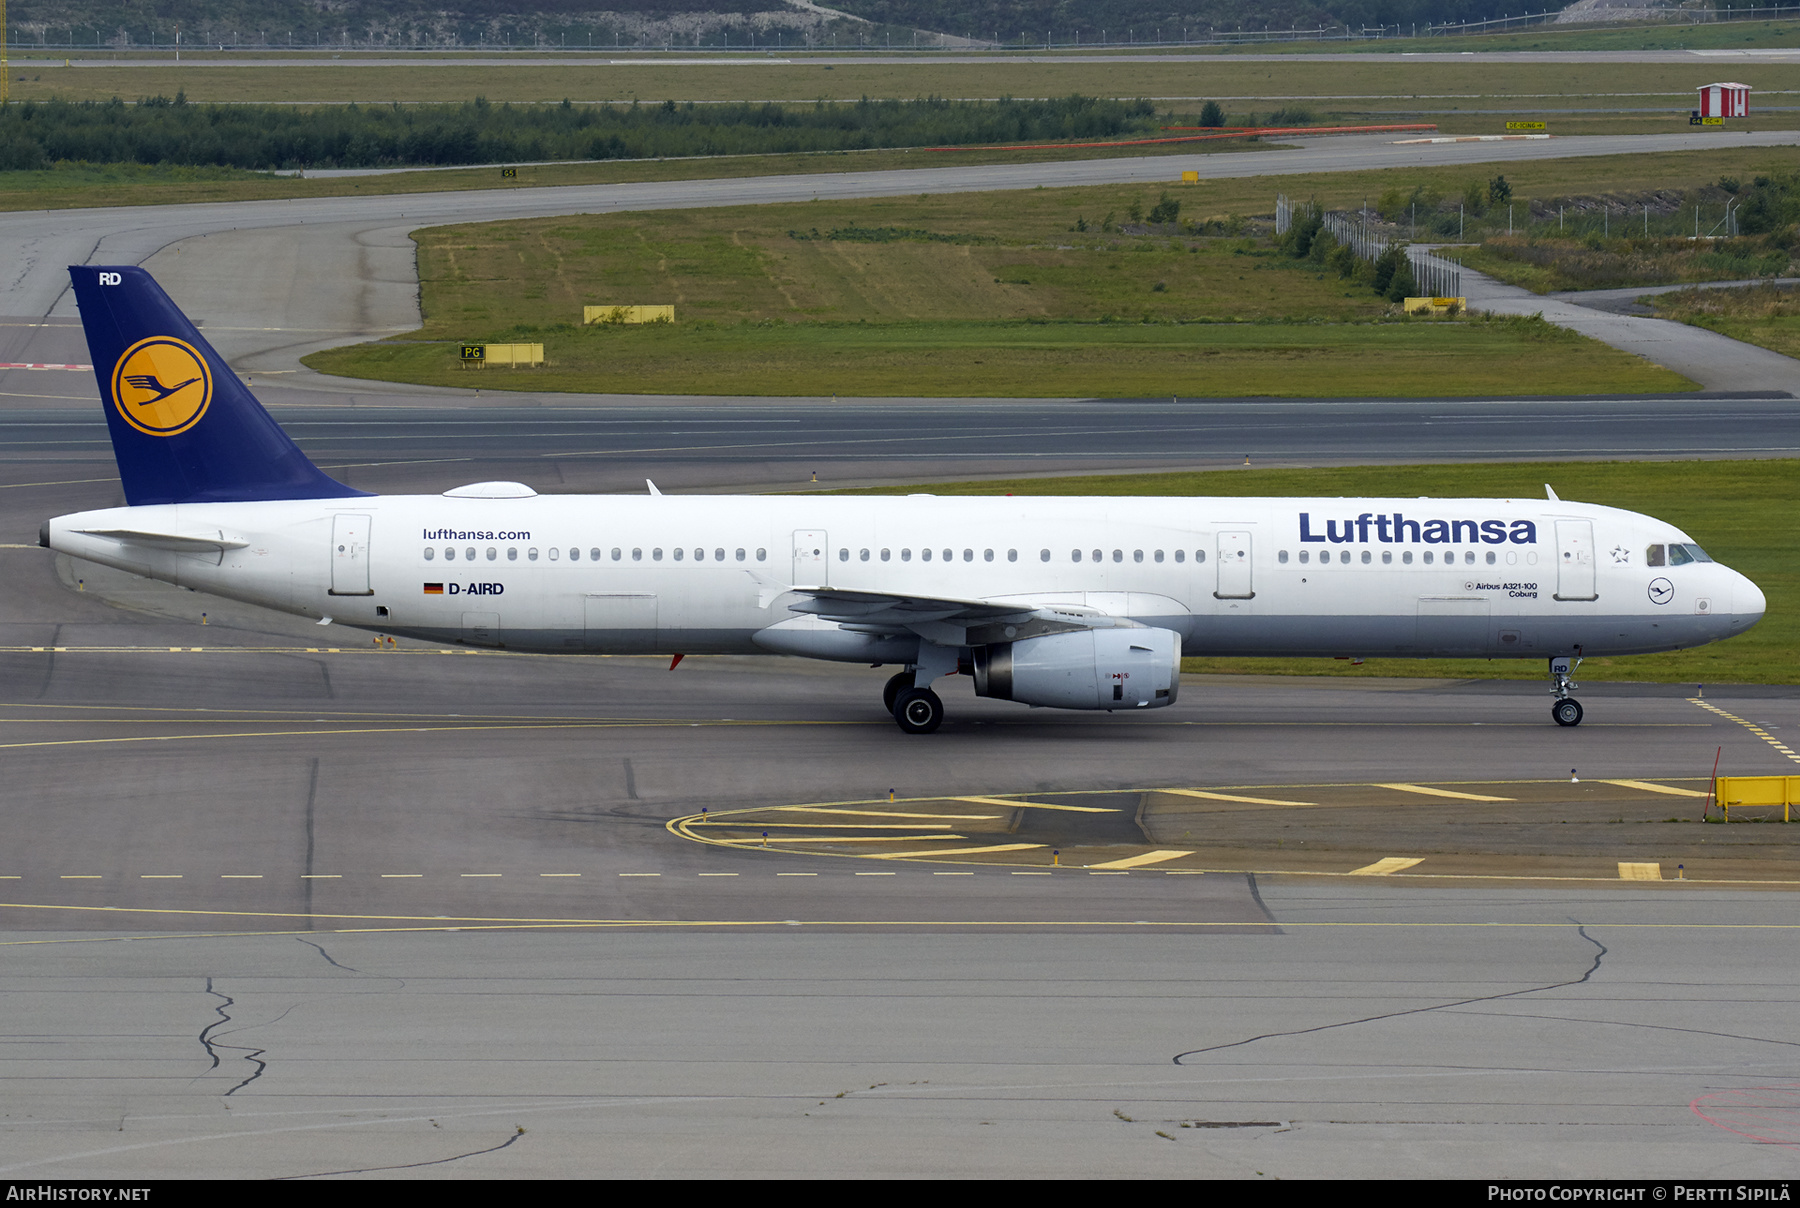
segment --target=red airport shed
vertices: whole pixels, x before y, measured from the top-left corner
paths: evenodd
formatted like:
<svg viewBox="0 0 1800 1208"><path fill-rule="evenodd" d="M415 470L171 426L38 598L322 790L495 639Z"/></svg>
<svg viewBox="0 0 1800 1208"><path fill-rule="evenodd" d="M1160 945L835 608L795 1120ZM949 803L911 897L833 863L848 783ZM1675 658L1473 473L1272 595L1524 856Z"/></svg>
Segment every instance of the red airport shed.
<svg viewBox="0 0 1800 1208"><path fill-rule="evenodd" d="M1731 118L1747 116L1750 85L1726 82L1710 84L1698 88L1699 104L1698 115L1703 118Z"/></svg>

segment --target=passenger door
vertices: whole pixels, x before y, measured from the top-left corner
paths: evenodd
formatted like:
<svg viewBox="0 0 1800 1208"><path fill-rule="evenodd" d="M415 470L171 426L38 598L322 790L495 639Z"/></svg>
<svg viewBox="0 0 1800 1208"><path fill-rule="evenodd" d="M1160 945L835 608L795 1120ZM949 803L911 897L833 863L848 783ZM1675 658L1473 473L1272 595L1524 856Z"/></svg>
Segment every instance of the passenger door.
<svg viewBox="0 0 1800 1208"><path fill-rule="evenodd" d="M1216 580L1215 597L1222 599L1248 599L1254 597L1252 570L1252 534L1248 531L1222 531L1217 534L1216 555Z"/></svg>
<svg viewBox="0 0 1800 1208"><path fill-rule="evenodd" d="M368 560L371 516L339 513L333 520L330 594L336 596L371 596Z"/></svg>
<svg viewBox="0 0 1800 1208"><path fill-rule="evenodd" d="M1591 601L1597 599L1595 547L1592 522L1587 520L1559 520L1555 522L1558 550L1558 584L1554 599L1561 601Z"/></svg>

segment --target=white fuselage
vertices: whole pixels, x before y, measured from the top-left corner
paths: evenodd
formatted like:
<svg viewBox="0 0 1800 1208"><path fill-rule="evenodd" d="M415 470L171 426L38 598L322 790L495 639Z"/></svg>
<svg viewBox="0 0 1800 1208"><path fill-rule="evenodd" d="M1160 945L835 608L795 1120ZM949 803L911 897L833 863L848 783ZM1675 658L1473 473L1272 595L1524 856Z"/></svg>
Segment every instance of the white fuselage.
<svg viewBox="0 0 1800 1208"><path fill-rule="evenodd" d="M920 635L855 633L789 608L807 587L965 600L1064 605L1178 632L1185 655L1542 657L1569 652L1628 654L1694 646L1738 633L1762 616L1763 595L1747 578L1716 562L1647 566L1650 547L1691 540L1669 524L1624 510L1549 500L1224 498L541 496L502 498L431 496L146 506L64 515L47 525L48 545L78 558L283 611L430 641L558 652L776 652L860 661L913 662Z"/></svg>

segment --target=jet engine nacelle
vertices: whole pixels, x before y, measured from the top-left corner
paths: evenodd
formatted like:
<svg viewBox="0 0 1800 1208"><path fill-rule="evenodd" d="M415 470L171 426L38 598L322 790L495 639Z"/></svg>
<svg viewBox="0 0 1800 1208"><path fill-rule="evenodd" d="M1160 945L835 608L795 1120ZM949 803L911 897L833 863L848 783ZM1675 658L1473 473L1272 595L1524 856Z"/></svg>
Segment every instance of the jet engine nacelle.
<svg viewBox="0 0 1800 1208"><path fill-rule="evenodd" d="M975 694L1034 705L1069 709L1108 710L1160 707L1174 703L1178 692L1181 640L1179 633L1161 627L1075 631L974 648Z"/></svg>

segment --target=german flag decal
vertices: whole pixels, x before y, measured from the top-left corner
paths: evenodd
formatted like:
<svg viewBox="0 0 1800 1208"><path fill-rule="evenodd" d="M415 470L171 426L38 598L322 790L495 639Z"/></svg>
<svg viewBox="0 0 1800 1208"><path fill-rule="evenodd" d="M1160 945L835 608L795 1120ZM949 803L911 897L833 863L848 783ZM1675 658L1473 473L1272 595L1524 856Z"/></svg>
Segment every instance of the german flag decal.
<svg viewBox="0 0 1800 1208"><path fill-rule="evenodd" d="M438 583L424 583L423 588L424 594L431 595L440 595L444 594L444 584L440 582Z"/></svg>

